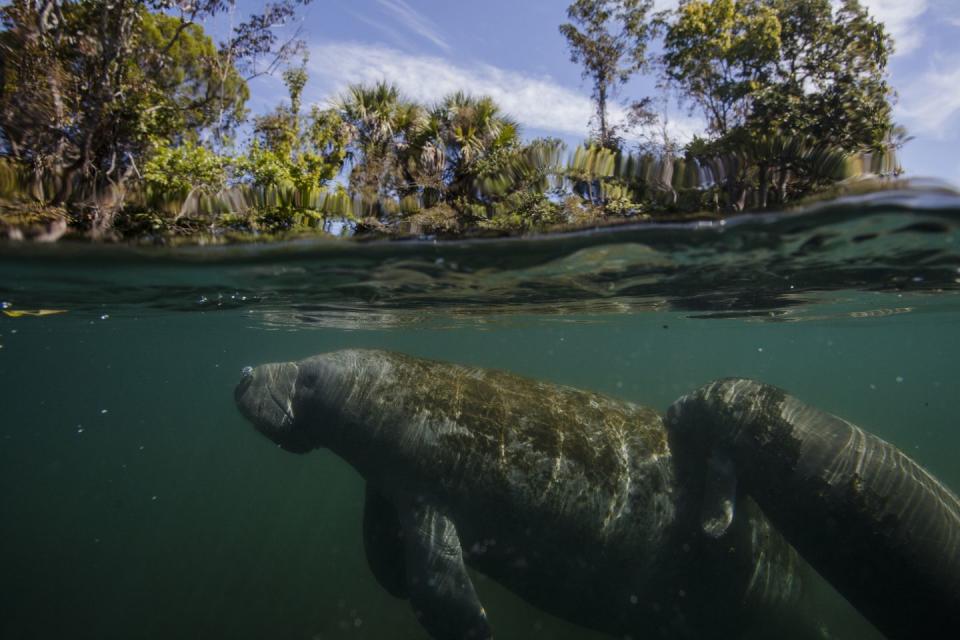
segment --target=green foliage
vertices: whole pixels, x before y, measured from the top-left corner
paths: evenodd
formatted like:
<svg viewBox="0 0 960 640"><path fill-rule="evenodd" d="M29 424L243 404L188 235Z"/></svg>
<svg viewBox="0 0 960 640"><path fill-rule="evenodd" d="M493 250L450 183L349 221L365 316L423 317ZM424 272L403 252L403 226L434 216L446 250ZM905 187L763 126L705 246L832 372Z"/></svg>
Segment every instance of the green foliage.
<svg viewBox="0 0 960 640"><path fill-rule="evenodd" d="M425 232L446 232L455 228L466 228L485 218L488 201L480 186L498 162L505 162L520 148L518 124L500 112L499 108L490 97L476 97L460 92L451 94L430 108L405 99L394 86L382 83L372 86L352 86L337 106L340 116L353 134L349 148L353 166L350 176L351 191L358 197L405 203L399 212L412 209L409 203L415 202L416 218L405 222ZM389 223L396 214L385 209L379 217L379 223ZM434 209L428 216L423 212Z"/></svg>
<svg viewBox="0 0 960 640"><path fill-rule="evenodd" d="M277 31L306 0L276 0L238 24L218 47L198 23L233 7L231 0L171 3L166 0L14 0L0 10L0 198L69 216L76 226L110 228L123 234L185 235L226 230L265 234L328 230L332 219L352 221L360 232L438 234L531 232L561 225L602 223L605 219L683 214L704 210L719 213L784 205L857 175L899 172L893 150L905 141L905 133L893 125L886 68L893 41L857 0L681 0L676 10L653 14L654 0L572 0L560 30L592 91L596 127L590 143L563 160L563 145L555 139L523 141L519 125L490 98L456 91L434 104L418 104L387 83L352 86L333 108L305 107L306 61L283 72L288 99L253 120L253 136L238 158L226 155L237 127L246 117L247 79L276 69L303 49L295 39L281 42ZM664 84L705 117L708 131L681 151L668 141L646 147L658 153L630 154L623 149L624 124L610 122L611 102L634 74L652 68L655 60ZM646 98L630 105L628 126L655 125L658 116ZM653 38L663 33L662 54L654 60L648 52Z"/></svg>
<svg viewBox="0 0 960 640"><path fill-rule="evenodd" d="M302 66L287 70L283 75L289 97L289 105L281 104L270 114L255 118L254 138L246 156L238 160L237 169L246 180L266 195L258 204L259 221L254 227L272 232L323 225L326 215L321 209L326 187L340 172L347 155L347 146L351 133L336 111L331 109L324 110L314 107L308 116L301 115L302 93L308 80L305 57Z"/></svg>
<svg viewBox="0 0 960 640"><path fill-rule="evenodd" d="M155 162L177 163L177 157L166 155L170 147L202 141L215 147L229 145L234 128L244 119L248 89L241 68L252 77L288 58L297 48L297 40L280 41L275 29L293 16L296 7L310 0L275 0L233 27L231 36L218 47L205 33L200 22L234 10L233 0L205 0L173 3L166 0L14 0L0 9L0 154L31 166L34 179L50 202L68 207L93 234L108 233L113 217L123 205L130 181L140 174L139 167L155 155ZM189 174L192 169L184 165L179 168Z"/></svg>
<svg viewBox="0 0 960 640"><path fill-rule="evenodd" d="M720 136L726 135L733 127L743 124L749 116L754 92L760 89L779 53L781 30L775 11L764 4L767 0L690 0L679 5L675 19L667 28L664 41L663 65L666 78L681 87L686 98L701 108L707 120L709 131Z"/></svg>
<svg viewBox="0 0 960 640"><path fill-rule="evenodd" d="M402 173L405 182L402 188L403 195L419 193L429 200L453 202L459 199L475 200L476 179L499 158L505 158L519 143L519 125L501 113L498 107L490 97L474 97L458 92L447 97L429 111L423 110L425 117L413 121L408 125L400 158Z"/></svg>
<svg viewBox="0 0 960 640"><path fill-rule="evenodd" d="M162 192L187 194L195 189L210 193L214 193L224 188L226 183L229 159L191 141L178 146L165 146L156 148L144 165L142 175L148 188Z"/></svg>
<svg viewBox="0 0 960 640"><path fill-rule="evenodd" d="M351 129L352 135L350 154L353 166L350 175L350 188L353 193L369 198L402 196L403 186L399 156L407 132L424 119L423 108L403 99L395 86L382 82L372 86L352 85L337 105L338 113Z"/></svg>
<svg viewBox="0 0 960 640"><path fill-rule="evenodd" d="M837 145L849 150L868 149L880 150L889 144L894 133L891 117L893 92L886 80L887 61L893 50L893 41L882 24L872 18L858 0L843 0L834 9L830 0L777 0L774 7L782 27L781 51L770 87L758 90L754 109L757 126L768 133L775 130L815 137L823 143Z"/></svg>
<svg viewBox="0 0 960 640"><path fill-rule="evenodd" d="M65 2L60 5L56 22L47 25L34 3L18 1L2 9L3 90L0 94L0 126L6 154L46 169L68 174L79 173L91 180L125 181L135 169L136 161L153 147L200 136L206 129L225 134L243 117L243 106L248 94L246 84L228 59L224 59L200 26L169 15L151 12L143 2L112 3L92 0L84 2Z"/></svg>
<svg viewBox="0 0 960 640"><path fill-rule="evenodd" d="M479 161L475 166L478 200L483 202L483 209L473 222L478 228L500 231L532 231L567 222L559 201L562 194L562 186L558 179L562 171L561 154L565 145L558 139L536 139L525 145L513 145L500 148Z"/></svg>
<svg viewBox="0 0 960 640"><path fill-rule="evenodd" d="M178 18L142 10L140 16L139 28L134 41L134 52L126 62L126 85L133 88L129 110L142 109L137 126L144 137L151 141L174 142L189 138L197 138L206 131L222 138L228 136L246 116L245 103L249 96L247 84L233 64L222 56L200 25L192 24L184 26Z"/></svg>
<svg viewBox="0 0 960 640"><path fill-rule="evenodd" d="M711 135L731 142L730 150L750 139L759 140L777 135L814 137L825 144L836 145L848 150L879 149L888 143L893 132L890 101L893 93L886 81L886 65L893 45L883 26L872 18L857 0L842 0L834 10L832 0L687 0L681 4L666 28L662 61L665 76L705 116Z"/></svg>

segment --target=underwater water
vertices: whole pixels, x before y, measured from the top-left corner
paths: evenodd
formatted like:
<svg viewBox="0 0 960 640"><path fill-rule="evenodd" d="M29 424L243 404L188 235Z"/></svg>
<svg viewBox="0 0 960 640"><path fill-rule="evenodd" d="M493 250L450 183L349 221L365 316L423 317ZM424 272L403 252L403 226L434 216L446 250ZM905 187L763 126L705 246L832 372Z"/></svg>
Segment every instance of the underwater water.
<svg viewBox="0 0 960 640"><path fill-rule="evenodd" d="M955 491L960 491L960 297L960 198L948 192L921 189L873 194L782 216L748 216L721 224L666 225L522 240L372 243L304 241L282 245L161 249L75 245L4 245L0 251L0 498L0 638L35 638L426 638L409 605L381 589L367 567L361 537L364 482L350 466L325 450L299 456L281 450L255 431L234 406L233 390L244 367L354 347L386 349L423 357L498 369L611 395L664 411L674 400L713 379L736 375L770 382L895 444ZM487 577L472 574L497 638L606 638L538 610ZM870 629L838 596L825 596L841 637L870 637Z"/></svg>

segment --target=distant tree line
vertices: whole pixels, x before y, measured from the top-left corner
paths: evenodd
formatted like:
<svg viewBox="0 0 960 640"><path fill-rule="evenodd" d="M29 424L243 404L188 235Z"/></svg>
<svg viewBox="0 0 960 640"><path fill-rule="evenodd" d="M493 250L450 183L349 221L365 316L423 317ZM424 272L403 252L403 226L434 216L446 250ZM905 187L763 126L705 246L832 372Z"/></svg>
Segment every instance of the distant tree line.
<svg viewBox="0 0 960 640"><path fill-rule="evenodd" d="M308 75L306 51L292 24L303 0L276 0L251 15L232 15L233 28L220 43L208 36L201 23L238 12L234 0L15 0L0 9L0 196L19 210L60 217L93 234L150 235L225 230L265 232L329 228L332 221L346 220L358 231L453 235L471 231L516 232L623 217L646 217L703 211L717 213L782 205L857 173L898 171L892 152L906 139L892 121L886 67L894 42L857 0L682 0L675 11L654 12L653 0L575 0L560 30L591 88L595 111L588 140L569 155L557 139L524 140L519 126L489 98L458 91L431 105L408 100L391 83L352 86L327 107L303 104ZM252 77L280 71L289 95L270 112L250 117L246 107ZM682 146L673 139L660 107L673 95L704 121L704 134ZM617 101L630 79L640 72L658 77L662 95ZM237 141L238 127L248 122L249 140ZM611 117L617 104L629 115L624 122Z"/></svg>
<svg viewBox="0 0 960 640"><path fill-rule="evenodd" d="M877 167L898 171L893 153L905 140L905 132L891 121L893 91L887 81L887 64L894 47L891 37L857 0L682 0L676 10L653 13L653 0L577 0L567 9L570 22L559 27L568 42L572 61L582 64L584 78L591 82L596 110L591 143L621 153L625 147L624 135L643 128L661 131L659 136L647 136L642 149L658 154L679 155L694 164L723 163L716 196L717 205L731 211L780 204L835 180L837 155L869 154ZM608 112L612 97L638 71L655 71L663 91L674 94L704 121L706 131L682 148L672 139L656 107L664 102L646 97L629 101L627 122L611 126ZM660 43L659 54L650 53L656 39Z"/></svg>

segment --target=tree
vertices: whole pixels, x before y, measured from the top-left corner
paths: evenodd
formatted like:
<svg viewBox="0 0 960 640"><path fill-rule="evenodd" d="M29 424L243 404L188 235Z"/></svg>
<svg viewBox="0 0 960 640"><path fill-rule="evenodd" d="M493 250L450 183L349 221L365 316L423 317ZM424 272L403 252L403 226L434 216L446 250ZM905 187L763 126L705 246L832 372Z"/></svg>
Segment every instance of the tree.
<svg viewBox="0 0 960 640"><path fill-rule="evenodd" d="M857 0L843 0L835 10L830 0L687 0L681 4L666 29L662 61L665 78L682 90L683 96L703 113L710 133L717 139L729 138L737 145L778 134L809 137L850 150L882 147L893 131L890 102L893 94L886 80L886 65L893 43L881 24L871 18Z"/></svg>
<svg viewBox="0 0 960 640"><path fill-rule="evenodd" d="M851 150L871 149L879 150L888 145L895 134L891 111L894 94L887 81L886 67L895 45L882 24L873 19L858 0L846 0L836 5L829 0L777 0L771 2L781 26L781 46L771 84L757 94L752 119L759 129L813 137L821 142Z"/></svg>
<svg viewBox="0 0 960 640"><path fill-rule="evenodd" d="M790 185L801 194L816 188L838 173L832 169L842 155L869 150L883 152L896 145L897 130L891 120L892 91L886 80L886 64L893 45L882 24L872 19L857 0L843 0L835 5L831 0L685 0L667 25L662 60L664 76L705 116L711 137L687 148L695 154L743 158L726 175L727 200L734 209L748 206L747 193L754 193L753 205L764 209L772 201L786 202Z"/></svg>
<svg viewBox="0 0 960 640"><path fill-rule="evenodd" d="M2 90L0 97L0 152L57 177L61 186L53 201L69 201L78 176L87 185L120 185L137 172L137 162L152 148L198 138L206 131L222 137L242 118L247 89L240 69L272 53L282 57L290 51L288 43L279 44L274 28L292 15L295 6L310 0L280 0L236 27L231 38L217 48L198 22L233 9L232 0L203 0L188 3L169 0L16 0L1 10Z"/></svg>
<svg viewBox="0 0 960 640"><path fill-rule="evenodd" d="M412 128L402 156L402 163L409 188L428 195L427 202L466 200L475 199L478 164L499 151L514 148L519 145L519 124L501 113L497 104L488 96L472 97L460 91L446 97Z"/></svg>
<svg viewBox="0 0 960 640"><path fill-rule="evenodd" d="M347 155L350 131L336 110L312 107L309 116L302 115L302 92L308 80L305 57L302 66L288 70L282 75L289 94L290 105L281 104L272 113L256 118L254 125L254 141L243 167L249 174L256 185L268 187L292 188L301 191L309 191L326 185L340 173Z"/></svg>
<svg viewBox="0 0 960 640"><path fill-rule="evenodd" d="M647 45L654 32L654 23L647 18L653 6L653 0L577 0L568 7L567 16L573 22L560 25L560 32L567 40L572 62L583 65L582 77L592 82L592 97L595 103L597 128L596 141L602 147L613 149L620 146L616 129L609 121L609 101L634 73L647 66Z"/></svg>
<svg viewBox="0 0 960 640"><path fill-rule="evenodd" d="M726 136L733 128L744 124L750 115L755 92L769 82L772 68L778 57L780 46L780 24L774 11L764 4L765 0L689 0L680 4L675 19L666 29L662 62L666 79L680 88L684 98L700 108L706 119L708 132L718 137Z"/></svg>
<svg viewBox="0 0 960 640"><path fill-rule="evenodd" d="M564 194L559 177L562 171L560 156L566 145L560 140L551 138L537 138L528 143L500 147L479 160L472 168L476 175L474 181L485 210L483 218L471 221L473 225L481 228L500 231L529 231L566 221L564 207L558 202Z"/></svg>
<svg viewBox="0 0 960 640"><path fill-rule="evenodd" d="M337 108L342 118L351 129L352 137L350 148L351 171L349 181L351 190L358 195L369 198L403 196L405 187L400 162L400 157L410 132L420 125L426 114L423 107L403 98L396 86L383 82L372 86L352 85L338 103Z"/></svg>
<svg viewBox="0 0 960 640"><path fill-rule="evenodd" d="M351 86L338 105L339 112L352 131L350 187L354 194L370 200L378 199L381 205L394 202L407 212L418 211L418 229L450 230L472 224L485 216L491 201L481 185L496 174L498 165L506 169L517 159L515 153L521 148L519 125L503 113L491 98L455 92L430 107L405 99L394 85L381 83L371 86ZM396 222L398 210L381 207L376 224Z"/></svg>

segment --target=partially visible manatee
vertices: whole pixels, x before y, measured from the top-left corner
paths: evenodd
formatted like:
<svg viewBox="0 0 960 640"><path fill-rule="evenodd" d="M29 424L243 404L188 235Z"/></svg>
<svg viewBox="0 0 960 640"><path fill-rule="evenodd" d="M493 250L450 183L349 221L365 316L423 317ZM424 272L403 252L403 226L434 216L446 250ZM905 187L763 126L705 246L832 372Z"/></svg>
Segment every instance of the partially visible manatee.
<svg viewBox="0 0 960 640"><path fill-rule="evenodd" d="M810 407L777 388L753 380L730 379L713 382L672 404L665 420L680 482L703 486L708 495L713 484L724 486L736 481L742 495L750 496L798 552L889 638L956 637L960 632L960 503L956 495L896 447L835 416ZM702 519L705 532L720 536L728 519L707 516Z"/></svg>

